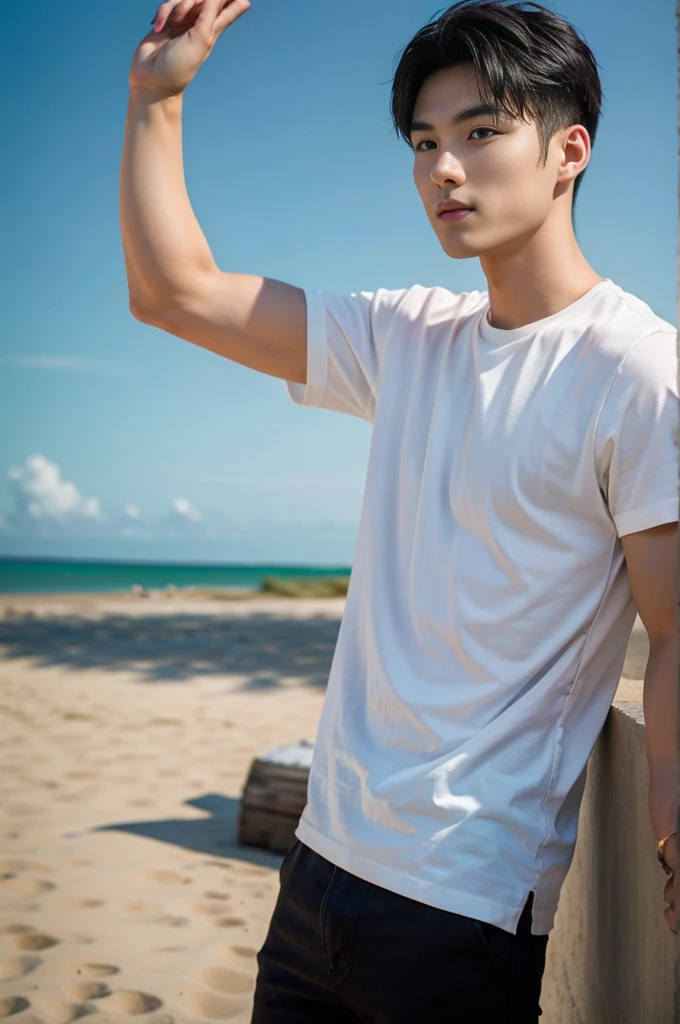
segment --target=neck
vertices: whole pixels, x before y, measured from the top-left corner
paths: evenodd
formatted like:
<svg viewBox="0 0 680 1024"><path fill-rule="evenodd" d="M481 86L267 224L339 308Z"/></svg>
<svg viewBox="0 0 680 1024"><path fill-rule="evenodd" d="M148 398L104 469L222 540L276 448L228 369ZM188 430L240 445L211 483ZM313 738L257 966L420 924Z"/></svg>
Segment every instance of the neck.
<svg viewBox="0 0 680 1024"><path fill-rule="evenodd" d="M480 262L487 281L490 304L490 323L496 328L510 330L524 326L552 315L574 302L603 279L589 266L578 245L570 219L567 226L552 226L549 219L531 237L481 257Z"/></svg>

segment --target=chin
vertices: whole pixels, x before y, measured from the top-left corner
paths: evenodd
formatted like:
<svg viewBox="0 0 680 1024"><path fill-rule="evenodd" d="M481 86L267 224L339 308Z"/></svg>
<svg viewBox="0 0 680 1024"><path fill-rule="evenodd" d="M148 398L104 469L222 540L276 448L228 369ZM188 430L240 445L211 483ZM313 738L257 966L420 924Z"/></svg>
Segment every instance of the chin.
<svg viewBox="0 0 680 1024"><path fill-rule="evenodd" d="M480 247L472 242L466 242L462 240L440 239L440 243L445 254L453 259L466 259L478 257L482 254Z"/></svg>

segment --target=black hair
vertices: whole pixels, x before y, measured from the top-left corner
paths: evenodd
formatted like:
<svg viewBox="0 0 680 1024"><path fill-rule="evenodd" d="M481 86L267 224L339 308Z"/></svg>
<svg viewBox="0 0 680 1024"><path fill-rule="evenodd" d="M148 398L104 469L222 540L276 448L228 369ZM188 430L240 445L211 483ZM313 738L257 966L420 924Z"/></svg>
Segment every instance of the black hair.
<svg viewBox="0 0 680 1024"><path fill-rule="evenodd" d="M546 165L550 141L557 131L576 123L585 127L593 144L596 136L603 96L597 63L587 43L571 24L538 3L515 2L508 4L491 0L460 0L420 30L402 52L392 85L391 110L395 129L411 147L410 130L417 96L426 79L434 72L464 63L474 64L481 99L513 118L527 119L527 113L535 119L541 145L542 165ZM586 168L575 178L573 196L575 201Z"/></svg>

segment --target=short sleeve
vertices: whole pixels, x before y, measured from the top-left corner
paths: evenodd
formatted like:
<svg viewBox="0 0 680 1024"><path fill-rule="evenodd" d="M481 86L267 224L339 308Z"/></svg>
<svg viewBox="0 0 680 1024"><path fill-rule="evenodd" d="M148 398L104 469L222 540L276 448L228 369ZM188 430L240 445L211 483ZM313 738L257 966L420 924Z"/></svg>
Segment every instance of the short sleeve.
<svg viewBox="0 0 680 1024"><path fill-rule="evenodd" d="M619 537L678 520L678 480L679 474L678 439L680 420L677 380L676 335L666 332L657 332L638 342L620 364L604 401L596 427L596 466L601 488Z"/></svg>
<svg viewBox="0 0 680 1024"><path fill-rule="evenodd" d="M373 421L378 373L389 326L406 291L380 289L374 293L366 292L339 295L304 289L307 308L307 381L305 385L286 380L288 393L295 404L332 410Z"/></svg>

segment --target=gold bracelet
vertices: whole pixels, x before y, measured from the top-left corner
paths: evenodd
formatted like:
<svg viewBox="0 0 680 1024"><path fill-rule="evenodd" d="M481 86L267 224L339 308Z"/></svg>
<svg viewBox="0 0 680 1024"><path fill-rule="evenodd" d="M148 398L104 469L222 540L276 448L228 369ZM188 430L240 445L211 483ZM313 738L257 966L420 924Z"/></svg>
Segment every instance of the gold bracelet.
<svg viewBox="0 0 680 1024"><path fill-rule="evenodd" d="M665 860L664 853L665 846L667 842L673 835L677 835L677 831L674 831L662 839L657 842L657 857L660 862L664 867L668 867Z"/></svg>

